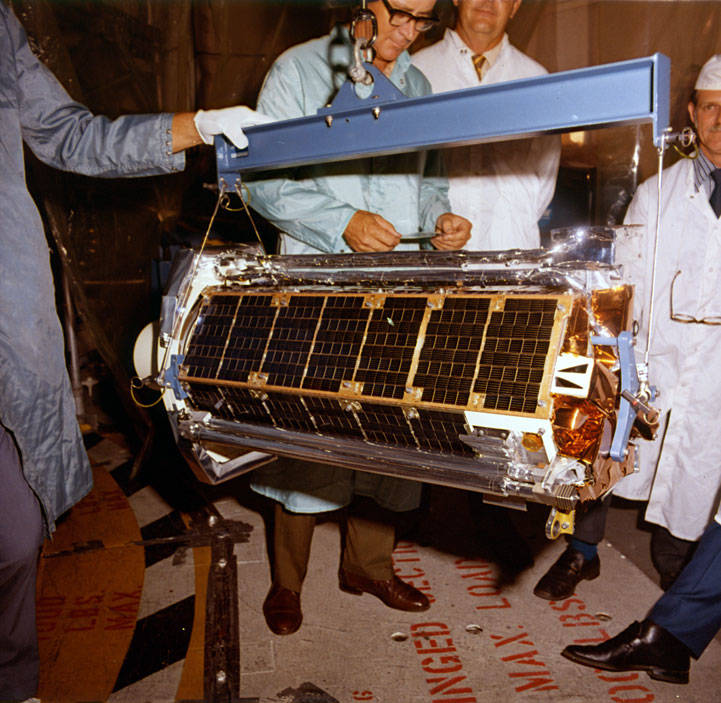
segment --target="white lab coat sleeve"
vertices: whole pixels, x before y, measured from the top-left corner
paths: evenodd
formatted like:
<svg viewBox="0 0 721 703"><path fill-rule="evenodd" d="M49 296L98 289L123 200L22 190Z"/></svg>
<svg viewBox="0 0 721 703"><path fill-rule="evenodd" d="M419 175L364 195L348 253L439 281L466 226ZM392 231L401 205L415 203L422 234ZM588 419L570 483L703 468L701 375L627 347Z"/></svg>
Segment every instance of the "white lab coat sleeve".
<svg viewBox="0 0 721 703"><path fill-rule="evenodd" d="M251 206L280 229L295 238L319 250L330 253L340 251L342 244L343 233L357 209L320 188L314 178L300 178L292 171L273 172L273 177L247 181ZM258 110L276 119L289 119L301 117L307 114L303 101L303 79L294 60L285 60L281 57L271 68L265 80L258 102Z"/></svg>
<svg viewBox="0 0 721 703"><path fill-rule="evenodd" d="M535 201L537 205L536 219L540 220L552 200L554 195L561 154L561 140L559 136L550 135L533 140L531 151L531 157L536 166L536 173L538 193Z"/></svg>

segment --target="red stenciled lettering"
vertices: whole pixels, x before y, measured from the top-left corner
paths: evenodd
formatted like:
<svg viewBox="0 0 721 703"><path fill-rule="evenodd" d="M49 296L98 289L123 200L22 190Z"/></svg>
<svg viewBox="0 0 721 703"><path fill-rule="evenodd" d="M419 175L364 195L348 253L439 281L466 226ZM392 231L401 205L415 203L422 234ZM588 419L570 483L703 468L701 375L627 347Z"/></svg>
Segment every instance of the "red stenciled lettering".
<svg viewBox="0 0 721 703"><path fill-rule="evenodd" d="M108 631L134 629L135 625L137 611L139 606L141 590L127 592L115 592L111 594L108 608L109 612L103 630Z"/></svg>
<svg viewBox="0 0 721 703"><path fill-rule="evenodd" d="M455 674L463 670L462 662L458 654L447 654L458 652L450 635L450 629L445 623L437 622L413 624L410 628L416 650L419 655L429 654L442 656L426 656L421 659L421 666L424 673L432 675L426 678L431 696L441 693L441 697L433 697L431 703L478 703L470 688L465 687L460 688L456 685L468 680L464 673L457 676L445 676L449 674Z"/></svg>
<svg viewBox="0 0 721 703"><path fill-rule="evenodd" d="M575 614L569 614L561 615L559 619L562 623L564 627L595 626L599 626L600 622L592 615L588 613L582 612Z"/></svg>
<svg viewBox="0 0 721 703"><path fill-rule="evenodd" d="M410 629L413 637L427 637L441 635L446 635L450 634L450 629L445 623L435 622L428 623L420 623L412 625Z"/></svg>
<svg viewBox="0 0 721 703"><path fill-rule="evenodd" d="M573 640L573 644L587 644L603 642L609 639L611 637L606 630L599 628L599 637L589 638L579 638Z"/></svg>
<svg viewBox="0 0 721 703"><path fill-rule="evenodd" d="M393 551L393 554L408 553L416 553L418 552L416 544L412 542L406 541L398 541L395 548Z"/></svg>
<svg viewBox="0 0 721 703"><path fill-rule="evenodd" d="M440 693L456 695L461 694L473 694L472 689L468 687L460 688L450 688L450 687L467 681L467 677L464 675L449 678L447 677L437 677L427 678L426 682L432 685L429 692L433 695Z"/></svg>
<svg viewBox="0 0 721 703"><path fill-rule="evenodd" d="M50 607L40 608L38 607L36 611L36 619L40 620L45 619L54 619L59 618L63 611L63 607L58 607L48 608Z"/></svg>
<svg viewBox="0 0 721 703"><path fill-rule="evenodd" d="M425 571L419 567L415 567L404 571L401 569L395 568L394 570L397 576L403 580L421 578L425 577Z"/></svg>
<svg viewBox="0 0 721 703"><path fill-rule="evenodd" d="M512 607L510 603L506 597L502 597L499 602L490 604L478 605L475 606L475 610L497 609L500 608L508 608ZM486 594L489 595L498 595L497 593L495 594Z"/></svg>
<svg viewBox="0 0 721 703"><path fill-rule="evenodd" d="M534 666L546 667L545 663L536 660L532 658L534 655L538 655L538 650L533 650L528 652L523 652L501 658L502 661L515 661L518 663Z"/></svg>
<svg viewBox="0 0 721 703"><path fill-rule="evenodd" d="M481 583L476 583L468 585L466 589L469 594L475 596L499 595L500 591L497 587L495 579L490 579L488 583L485 584Z"/></svg>
<svg viewBox="0 0 721 703"><path fill-rule="evenodd" d="M115 617L109 616L104 627L104 631L109 631L133 629L135 628L135 618L130 616L124 617Z"/></svg>
<svg viewBox="0 0 721 703"><path fill-rule="evenodd" d="M635 672L627 673L608 674L608 673L599 672L597 676L601 681L616 683L621 682L634 681L639 678L639 674Z"/></svg>
<svg viewBox="0 0 721 703"><path fill-rule="evenodd" d="M505 646L529 636L528 633L524 632L520 634L513 637L502 639L502 636L496 635L491 635L491 638L494 639L501 640L494 643L494 646L497 647ZM533 643L527 640L519 643L533 647Z"/></svg>
<svg viewBox="0 0 721 703"><path fill-rule="evenodd" d="M551 609L558 611L564 611L576 604L579 610L586 610L586 604L580 598L571 597L559 603L555 601L551 601Z"/></svg>
<svg viewBox="0 0 721 703"><path fill-rule="evenodd" d="M462 670L462 663L458 655L439 656L438 661L432 657L427 657L420 662L424 672L432 674L449 674Z"/></svg>
<svg viewBox="0 0 721 703"><path fill-rule="evenodd" d="M141 596L141 589L130 592L114 592L111 596L111 602L118 600L128 600L139 601Z"/></svg>
<svg viewBox="0 0 721 703"><path fill-rule="evenodd" d="M74 600L74 605L78 606L85 605L98 605L102 603L104 598L104 593L99 594L84 596L77 596Z"/></svg>
<svg viewBox="0 0 721 703"><path fill-rule="evenodd" d="M517 635L505 637L501 635L490 635L496 648L505 647L511 644L523 645L532 648L522 651L518 651L500 657L502 662L544 669L540 671L511 671L506 674L512 679L527 679L526 682L515 686L515 692L559 690L551 674L544 662L538 657L539 653L522 626L518 625L518 629L522 631Z"/></svg>
<svg viewBox="0 0 721 703"><path fill-rule="evenodd" d="M608 690L612 700L621 703L650 703L656 699L653 693L643 686L637 685L632 686L627 685L623 686L616 686ZM637 696L632 698L626 697L619 697L614 694L624 691L623 692L639 691L646 694L643 698Z"/></svg>
<svg viewBox="0 0 721 703"><path fill-rule="evenodd" d="M37 605L37 609L41 609L47 607L54 607L52 608L62 607L66 601L66 597L61 595L57 596L49 596L45 595L38 599Z"/></svg>
<svg viewBox="0 0 721 703"><path fill-rule="evenodd" d="M47 622L43 622L37 621L36 628L39 635L50 633L56 629L58 622L56 621Z"/></svg>
<svg viewBox="0 0 721 703"><path fill-rule="evenodd" d="M452 652L456 651L452 638L444 638L444 644L440 644L438 640L431 638L420 640L413 640L418 654L426 654Z"/></svg>
<svg viewBox="0 0 721 703"><path fill-rule="evenodd" d="M64 629L65 632L88 631L94 629L96 625L96 619L92 619L87 622L82 624L76 623L71 623L66 625Z"/></svg>
<svg viewBox="0 0 721 703"><path fill-rule="evenodd" d="M559 687L555 684L553 678L537 678L540 676L546 676L551 677L551 674L548 670L543 672L522 672L524 673L517 672L509 673L509 677L516 678L526 678L531 679L525 684L515 688L516 692L521 692L533 689L534 690L543 691L558 690Z"/></svg>
<svg viewBox="0 0 721 703"><path fill-rule="evenodd" d="M422 567L414 567L408 571L415 572L409 575L407 571L404 572L404 566L397 566L400 564L416 563L421 561L416 545L409 542L400 542L393 553L394 573L403 580L408 581L415 587L426 595L431 603L437 601L431 591L431 583L425 578L426 574ZM413 555L411 556L398 556L400 555Z"/></svg>

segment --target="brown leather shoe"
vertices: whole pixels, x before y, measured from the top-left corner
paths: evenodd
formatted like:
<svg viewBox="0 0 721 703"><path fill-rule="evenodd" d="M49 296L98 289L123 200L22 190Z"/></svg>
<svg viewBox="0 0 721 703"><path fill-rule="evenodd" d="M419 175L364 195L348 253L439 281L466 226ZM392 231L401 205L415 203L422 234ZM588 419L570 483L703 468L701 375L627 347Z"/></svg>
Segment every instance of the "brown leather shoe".
<svg viewBox="0 0 721 703"><path fill-rule="evenodd" d="M569 545L557 560L539 581L533 591L536 596L549 600L564 600L573 594L578 583L582 580L592 580L598 577L600 573L600 561L598 556L586 561L581 552L573 548Z"/></svg>
<svg viewBox="0 0 721 703"><path fill-rule="evenodd" d="M302 613L300 605L300 594L277 584L273 583L263 604L263 612L267 625L272 632L278 635L288 635L297 631L302 623Z"/></svg>
<svg viewBox="0 0 721 703"><path fill-rule="evenodd" d="M363 593L368 593L377 597L390 608L406 611L424 611L430 609L430 603L427 597L417 589L401 580L394 574L390 580L373 580L347 571L341 570L339 574L339 583L341 590L352 594L359 595Z"/></svg>

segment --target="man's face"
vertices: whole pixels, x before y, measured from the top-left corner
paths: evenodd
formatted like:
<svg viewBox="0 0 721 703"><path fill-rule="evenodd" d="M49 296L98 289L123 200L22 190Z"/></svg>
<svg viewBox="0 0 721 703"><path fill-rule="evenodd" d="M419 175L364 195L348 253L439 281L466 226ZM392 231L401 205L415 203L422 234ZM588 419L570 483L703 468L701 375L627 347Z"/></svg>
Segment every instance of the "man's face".
<svg viewBox="0 0 721 703"><path fill-rule="evenodd" d="M497 40L503 35L508 22L515 14L522 0L453 0L458 9L458 17L456 27L467 35L481 35L489 40Z"/></svg>
<svg viewBox="0 0 721 703"><path fill-rule="evenodd" d="M414 21L409 21L399 26L391 26L390 21L390 15L383 2L379 0L372 0L368 6L376 16L378 25L378 36L374 45L377 58L383 63L388 64L394 62L403 51L409 48L419 33L416 28ZM436 0L386 0L393 9L408 12L415 16L432 16Z"/></svg>
<svg viewBox="0 0 721 703"><path fill-rule="evenodd" d="M689 103L689 113L697 131L702 150L715 166L721 167L721 90L700 90L697 94L697 104Z"/></svg>

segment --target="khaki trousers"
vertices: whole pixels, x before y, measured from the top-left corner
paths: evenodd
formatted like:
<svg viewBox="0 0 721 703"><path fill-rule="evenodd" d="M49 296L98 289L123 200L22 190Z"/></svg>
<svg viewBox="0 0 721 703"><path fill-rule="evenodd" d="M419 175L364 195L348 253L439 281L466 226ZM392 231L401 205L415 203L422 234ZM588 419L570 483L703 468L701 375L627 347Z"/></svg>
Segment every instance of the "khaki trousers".
<svg viewBox="0 0 721 703"><path fill-rule="evenodd" d="M395 528L391 523L356 514L351 511L346 519L346 532L341 564L343 570L374 580L389 580L393 575L392 553L395 541ZM306 574L316 516L312 514L290 513L279 502L275 506L273 577L274 583L299 593Z"/></svg>

